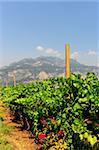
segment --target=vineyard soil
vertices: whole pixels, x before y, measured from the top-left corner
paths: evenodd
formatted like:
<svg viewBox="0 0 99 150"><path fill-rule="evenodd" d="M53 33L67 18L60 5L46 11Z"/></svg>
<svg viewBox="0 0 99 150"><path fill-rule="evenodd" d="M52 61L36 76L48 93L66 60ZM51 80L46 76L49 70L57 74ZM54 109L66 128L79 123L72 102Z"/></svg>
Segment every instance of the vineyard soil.
<svg viewBox="0 0 99 150"><path fill-rule="evenodd" d="M9 133L5 135L1 135L2 137L3 139L3 137L6 138L6 139L9 144L11 148L8 150L12 149L11 150L35 150L37 149L37 145L34 144L33 138L31 138L31 136L28 131L23 130L22 132L21 124L13 122L13 120L12 122L13 118L10 113L8 109L0 102L0 117L2 117L4 119L3 124L5 124L7 128L8 126L10 130L10 132ZM1 146L1 142L0 144Z"/></svg>

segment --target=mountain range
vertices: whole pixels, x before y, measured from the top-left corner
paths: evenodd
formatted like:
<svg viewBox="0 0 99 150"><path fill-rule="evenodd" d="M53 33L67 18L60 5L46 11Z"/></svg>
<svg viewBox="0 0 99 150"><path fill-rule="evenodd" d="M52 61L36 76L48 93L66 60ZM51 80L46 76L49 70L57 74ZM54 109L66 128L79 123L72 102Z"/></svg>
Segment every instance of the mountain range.
<svg viewBox="0 0 99 150"><path fill-rule="evenodd" d="M10 84L13 84L13 72L16 77L17 84L19 82L28 82L32 80L39 79L44 79L49 77L58 76L64 76L65 74L65 61L63 59L55 57L45 57L41 56L43 57L31 58L25 58L20 61L12 63L11 64L0 69L0 84L5 84L5 81L8 80ZM98 76L99 74L99 67L93 66L89 66L81 64L75 60L74 59L70 59L71 72L76 72L80 73L84 75L88 72L95 72Z"/></svg>

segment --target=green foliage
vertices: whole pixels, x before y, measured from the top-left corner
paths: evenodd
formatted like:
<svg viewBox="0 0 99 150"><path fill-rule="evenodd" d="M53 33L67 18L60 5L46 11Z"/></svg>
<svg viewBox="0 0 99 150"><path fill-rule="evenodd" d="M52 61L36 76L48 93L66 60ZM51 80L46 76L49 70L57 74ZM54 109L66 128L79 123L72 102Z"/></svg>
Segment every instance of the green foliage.
<svg viewBox="0 0 99 150"><path fill-rule="evenodd" d="M35 136L35 138L37 138L39 133L42 132L46 135L46 139L48 134L54 133L55 138L56 137L54 142L57 142L59 138L57 134L59 130L63 130L64 131L64 135L65 136L61 137L66 144L68 150L80 149L81 150L85 148L86 150L86 148L91 150L93 146L97 143L97 139L99 138L98 132L99 128L99 120L98 116L99 106L99 81L97 77L96 77L94 73L88 73L85 78L84 78L80 75L71 74L70 78L66 79L65 77L53 78L47 80L39 81L34 81L30 83L26 84L19 84L19 85L15 87L11 86L7 88L3 87L2 86L1 92L1 96L4 102L9 106L13 113L17 118L18 119L22 119L26 121L24 123L25 127L30 128L30 129ZM45 150L47 146L51 146L51 144L46 143L45 146L43 142L44 148Z"/></svg>
<svg viewBox="0 0 99 150"><path fill-rule="evenodd" d="M10 145L6 139L7 138L2 137L4 138L0 137L0 150L13 150L13 149Z"/></svg>
<svg viewBox="0 0 99 150"><path fill-rule="evenodd" d="M3 121L4 120L0 120L0 134L2 134L6 135L10 132L11 128L4 124Z"/></svg>
<svg viewBox="0 0 99 150"><path fill-rule="evenodd" d="M7 125L3 123L4 120L1 116L0 119L0 150L13 150L12 146L11 146L6 137L6 135L8 135L11 129L11 128L7 126Z"/></svg>

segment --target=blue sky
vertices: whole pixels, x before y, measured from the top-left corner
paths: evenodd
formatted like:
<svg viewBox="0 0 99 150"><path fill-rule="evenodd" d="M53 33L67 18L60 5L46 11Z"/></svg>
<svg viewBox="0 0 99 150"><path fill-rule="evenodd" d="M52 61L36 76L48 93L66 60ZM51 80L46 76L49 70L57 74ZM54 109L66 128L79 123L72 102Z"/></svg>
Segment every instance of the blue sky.
<svg viewBox="0 0 99 150"><path fill-rule="evenodd" d="M32 2L34 1L28 2L20 2L0 2L0 40L0 66L7 65L13 61L17 61L23 58L31 57L33 58L42 55L64 57L64 47L65 43L70 43L71 51L71 58L78 59L82 63L90 65L98 65L98 59L97 55L99 55L99 47L98 26L99 22L98 21L99 5L98 1L84 1L80 2L74 1L69 1L71 2L65 1L61 2L61 1L55 2L57 1L51 2L52 1L46 2L47 1Z"/></svg>

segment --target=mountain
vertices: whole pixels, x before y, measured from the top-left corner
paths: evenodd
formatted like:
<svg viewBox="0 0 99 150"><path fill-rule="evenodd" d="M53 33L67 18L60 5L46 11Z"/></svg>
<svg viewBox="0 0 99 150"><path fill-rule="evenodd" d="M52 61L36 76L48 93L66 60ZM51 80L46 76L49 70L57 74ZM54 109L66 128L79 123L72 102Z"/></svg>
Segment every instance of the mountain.
<svg viewBox="0 0 99 150"><path fill-rule="evenodd" d="M13 72L14 72L16 77L17 83L20 82L28 82L35 79L43 79L54 76L63 76L65 73L65 61L59 58L55 57L38 57L34 59L32 58L26 58L20 61L16 62L13 63L8 66L6 66L0 69L0 84L5 84L5 80L9 80L10 83L13 83ZM71 59L70 61L71 67L71 72L78 72L82 74L86 74L88 72L94 72L99 75L99 67L93 66L88 66L81 64L75 60Z"/></svg>

